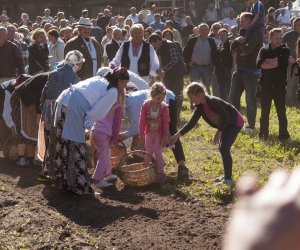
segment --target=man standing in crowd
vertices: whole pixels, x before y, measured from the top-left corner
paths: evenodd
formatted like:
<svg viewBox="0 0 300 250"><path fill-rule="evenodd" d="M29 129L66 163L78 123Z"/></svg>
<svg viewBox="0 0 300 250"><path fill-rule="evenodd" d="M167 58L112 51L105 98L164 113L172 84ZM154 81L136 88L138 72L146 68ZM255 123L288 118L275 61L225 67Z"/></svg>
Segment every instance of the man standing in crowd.
<svg viewBox="0 0 300 250"><path fill-rule="evenodd" d="M157 12L154 16L154 22L150 23L150 27L155 31L158 30L162 31L164 30L166 26L165 24L161 22L161 15L158 13Z"/></svg>
<svg viewBox="0 0 300 250"><path fill-rule="evenodd" d="M191 17L190 16L186 16L185 19L187 25L182 28L182 33L181 31L182 37L183 46L185 46L187 42L190 35L193 34L193 30L195 26L194 24L193 26L193 22Z"/></svg>
<svg viewBox="0 0 300 250"><path fill-rule="evenodd" d="M21 43L19 41L15 39L15 34L17 30L17 28L13 25L9 25L7 28L7 32L8 32L7 36L7 40L17 45L17 46L20 50L21 52L22 50Z"/></svg>
<svg viewBox="0 0 300 250"><path fill-rule="evenodd" d="M106 28L109 23L109 22L111 18L111 17L109 9L104 9L104 15L100 16L98 13L97 25L102 29L103 33L104 36L106 33Z"/></svg>
<svg viewBox="0 0 300 250"><path fill-rule="evenodd" d="M289 106L295 106L300 105L297 103L296 96L295 92L296 93L298 82L298 76L292 75L291 72L291 68L292 64L296 61L297 58L296 53L296 44L298 39L300 35L300 18L296 18L293 22L293 30L290 31L286 33L283 37L283 43L288 44L286 45L290 48L290 52L291 56L289 60L289 66L287 72L288 72L287 77L287 86L286 101L286 105Z"/></svg>
<svg viewBox="0 0 300 250"><path fill-rule="evenodd" d="M178 105L178 117L180 112L182 104L182 98L183 100L182 94L184 82L184 75L186 71L181 52L178 49L177 45L173 42L162 39L160 35L153 33L149 38L149 43L156 49L158 54L160 58L161 66L161 77L166 87L174 93L177 99Z"/></svg>
<svg viewBox="0 0 300 250"><path fill-rule="evenodd" d="M110 63L110 68L120 67L124 67L137 74L141 77L146 81L149 82L149 75L156 76L159 70L159 60L155 51L153 47L147 42L143 40L144 30L142 25L138 24L134 24L130 30L131 40L123 43L117 53L115 57Z"/></svg>
<svg viewBox="0 0 300 250"><path fill-rule="evenodd" d="M186 46L183 51L183 56L192 81L197 81L202 80L206 87L208 92L210 93L210 87L212 71L212 65L216 57L217 49L215 42L212 38L208 37L209 29L208 24L203 23L198 26L199 33L199 37L193 37L189 39Z"/></svg>
<svg viewBox="0 0 300 250"><path fill-rule="evenodd" d="M90 36L91 32L92 24L90 19L81 17L77 26L79 32L78 36L75 37L69 40L66 45L64 51L65 56L69 51L74 50L78 50L84 55L85 61L82 66L81 70L78 72L78 76L83 80L91 77L96 75L97 70L101 67L101 52L99 43L95 39Z"/></svg>
<svg viewBox="0 0 300 250"><path fill-rule="evenodd" d="M260 130L259 137L262 139L268 139L269 133L269 117L272 100L274 100L275 105L279 122L279 139L283 145L289 138L289 134L287 130L287 121L285 105L286 80L287 74L288 61L290 54L290 50L282 42L282 38L283 34L281 29L275 28L270 31L270 44L260 49L257 59L257 67L261 68L262 72L259 83L261 88L260 96L261 98L261 109Z"/></svg>
<svg viewBox="0 0 300 250"><path fill-rule="evenodd" d="M42 22L46 23L50 23L53 24L54 22L53 16L52 18L50 15L50 9L46 8L44 11L44 16L42 18Z"/></svg>
<svg viewBox="0 0 300 250"><path fill-rule="evenodd" d="M7 29L3 27L0 27L0 79L0 83L1 83L7 80L12 79L24 73L24 63L22 55L20 49L13 43L7 40Z"/></svg>
<svg viewBox="0 0 300 250"><path fill-rule="evenodd" d="M200 12L195 6L195 2L193 1L189 1L188 5L189 5L188 9L187 10L187 15L192 19L192 23L196 25L198 25L200 21Z"/></svg>
<svg viewBox="0 0 300 250"><path fill-rule="evenodd" d="M258 53L263 44L263 32L257 29L252 31L248 40L249 41L245 41L245 38L241 36L237 38L232 42L231 49L232 53L236 53L236 71L233 73L232 78L231 87L229 96L229 100L239 111L240 107L240 99L245 89L246 92L246 99L247 113L248 125L246 128L246 132L251 132L255 128L255 124L257 109L256 97L257 85L258 79L260 75L260 70L256 66L256 61ZM248 12L241 13L241 27L246 30L250 27L251 22L253 18L252 14Z"/></svg>
<svg viewBox="0 0 300 250"><path fill-rule="evenodd" d="M113 37L112 41L108 44L107 44L105 48L108 61L108 62L112 61L120 47L121 43L122 35L122 30L119 28L115 28L113 31Z"/></svg>
<svg viewBox="0 0 300 250"><path fill-rule="evenodd" d="M147 15L146 20L147 24L149 24L155 21L154 15L158 12L158 8L154 3L151 7L150 13Z"/></svg>
<svg viewBox="0 0 300 250"><path fill-rule="evenodd" d="M131 19L133 23L137 23L138 22L138 18L137 11L135 7L131 7L130 10L130 12L131 14L127 16L127 19Z"/></svg>

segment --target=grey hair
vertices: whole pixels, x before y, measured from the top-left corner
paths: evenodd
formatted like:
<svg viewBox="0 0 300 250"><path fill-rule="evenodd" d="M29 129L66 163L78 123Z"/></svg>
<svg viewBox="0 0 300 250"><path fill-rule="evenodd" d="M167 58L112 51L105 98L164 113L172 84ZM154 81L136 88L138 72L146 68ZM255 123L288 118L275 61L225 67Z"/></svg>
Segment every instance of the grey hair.
<svg viewBox="0 0 300 250"><path fill-rule="evenodd" d="M134 31L135 30L139 30L143 32L144 32L144 29L142 25L140 24L133 24L131 28L130 29L130 33Z"/></svg>
<svg viewBox="0 0 300 250"><path fill-rule="evenodd" d="M4 33L6 36L7 34L8 33L6 28L5 27L1 27L0 25L0 33Z"/></svg>
<svg viewBox="0 0 300 250"><path fill-rule="evenodd" d="M113 34L118 33L116 32L122 33L122 29L121 29L117 27L116 26L113 30Z"/></svg>

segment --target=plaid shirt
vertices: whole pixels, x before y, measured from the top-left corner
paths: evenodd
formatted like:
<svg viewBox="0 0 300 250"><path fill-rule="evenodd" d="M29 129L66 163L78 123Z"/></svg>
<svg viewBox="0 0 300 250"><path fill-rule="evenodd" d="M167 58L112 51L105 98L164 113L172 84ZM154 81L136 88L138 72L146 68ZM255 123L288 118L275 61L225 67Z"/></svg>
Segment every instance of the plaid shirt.
<svg viewBox="0 0 300 250"><path fill-rule="evenodd" d="M22 55L20 49L13 43L9 41L8 41L1 47L0 48L0 66L1 64L0 71L0 78L10 77L14 77L19 76L19 75L24 73L24 63Z"/></svg>
<svg viewBox="0 0 300 250"><path fill-rule="evenodd" d="M170 59L169 63L162 67L162 69L165 73L166 72L170 70L177 64L180 59L180 57L177 46L175 43L170 43L169 46L170 50L169 51L171 59Z"/></svg>
<svg viewBox="0 0 300 250"><path fill-rule="evenodd" d="M75 84L79 82L79 80L80 80L75 72L73 72L72 67L66 64L60 65L57 70L52 71L49 76L49 79L46 84L42 92L41 97L42 119L47 122L51 122L53 112L51 111L52 105L58 97L65 89L69 88L71 84Z"/></svg>

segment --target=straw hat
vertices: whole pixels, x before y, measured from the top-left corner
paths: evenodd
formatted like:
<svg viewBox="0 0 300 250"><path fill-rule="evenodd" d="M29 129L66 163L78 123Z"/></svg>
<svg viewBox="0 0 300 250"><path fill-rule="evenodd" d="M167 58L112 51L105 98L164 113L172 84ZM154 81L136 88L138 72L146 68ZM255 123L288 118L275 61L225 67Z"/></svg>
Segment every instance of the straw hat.
<svg viewBox="0 0 300 250"><path fill-rule="evenodd" d="M76 26L76 27L91 28L92 28L92 23L90 19L91 18L87 18L81 17L79 21Z"/></svg>

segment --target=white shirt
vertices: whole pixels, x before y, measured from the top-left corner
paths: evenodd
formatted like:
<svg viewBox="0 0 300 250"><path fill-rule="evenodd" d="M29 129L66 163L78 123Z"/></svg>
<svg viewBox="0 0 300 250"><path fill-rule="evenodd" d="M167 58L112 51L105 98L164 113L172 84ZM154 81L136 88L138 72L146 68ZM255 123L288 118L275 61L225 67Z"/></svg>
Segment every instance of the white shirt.
<svg viewBox="0 0 300 250"><path fill-rule="evenodd" d="M285 24L285 25L289 25L290 23L290 19L289 15L285 14L283 17L281 14L277 17L277 22L282 25Z"/></svg>
<svg viewBox="0 0 300 250"><path fill-rule="evenodd" d="M11 104L10 105L11 93L7 90L5 90L5 96L3 109L3 113L2 115L5 122L8 127L11 128L16 125L14 123L11 115L12 111ZM9 81L5 81L1 84L1 88L4 89L9 85L12 80L7 80Z"/></svg>
<svg viewBox="0 0 300 250"><path fill-rule="evenodd" d="M131 14L127 16L127 19L130 19L134 22L132 23L137 23L138 21L138 15L137 14L134 16Z"/></svg>
<svg viewBox="0 0 300 250"><path fill-rule="evenodd" d="M92 41L91 40L90 38L89 41L84 40L90 53L93 63L93 76L95 76L97 71L97 53L94 45Z"/></svg>
<svg viewBox="0 0 300 250"><path fill-rule="evenodd" d="M94 76L96 77L89 78L76 84L72 86L73 89L81 93L83 96L89 103L93 107L88 111L86 113L88 119L93 122L96 122L104 118L109 111L117 100L118 94L117 89L113 87L107 90L109 84L107 80L98 76Z"/></svg>
<svg viewBox="0 0 300 250"><path fill-rule="evenodd" d="M143 47L143 43L141 46L139 50L138 55L137 57L133 56L132 48L132 44L130 41L129 49L129 53L130 65L129 70L139 75L138 70L138 61L141 55L141 54ZM149 75L156 76L157 74L156 72L159 68L159 60L157 55L152 45L150 45L150 70ZM112 61L111 60L110 65L114 65L115 67L119 67L121 64L121 60L123 52L123 49L124 43L119 49L116 54L116 55Z"/></svg>
<svg viewBox="0 0 300 250"><path fill-rule="evenodd" d="M231 19L229 18L225 18L221 21L223 24L227 24L229 26L228 30L229 34L231 31L231 27L235 25L236 26L237 26L237 22L235 18Z"/></svg>
<svg viewBox="0 0 300 250"><path fill-rule="evenodd" d="M49 61L52 71L55 67L56 63L60 62L60 61L64 60L64 49L65 45L63 41L59 38L58 38L56 43L54 44L50 43L49 45L48 43L49 55Z"/></svg>

